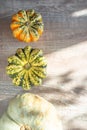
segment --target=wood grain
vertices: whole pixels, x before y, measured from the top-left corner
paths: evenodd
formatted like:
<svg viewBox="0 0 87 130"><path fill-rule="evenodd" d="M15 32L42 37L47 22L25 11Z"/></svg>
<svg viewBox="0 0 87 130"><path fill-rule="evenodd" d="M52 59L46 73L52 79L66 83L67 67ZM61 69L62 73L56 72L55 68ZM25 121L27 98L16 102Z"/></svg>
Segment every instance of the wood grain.
<svg viewBox="0 0 87 130"><path fill-rule="evenodd" d="M42 87L38 88L34 88L28 92L36 93L44 97L48 100L54 104L57 109L58 113L62 116L64 124L64 130L76 130L77 127L78 129L79 130L86 130L87 128L87 122L82 120L75 121L70 125L69 126L71 120L72 123L72 118L73 118L84 113L86 114L87 105L86 102L87 96L84 94L87 93L87 58L87 23L87 15L81 15L78 17L73 16L73 13L80 11L81 11L87 8L87 1L85 0L48 0L50 1L44 0L27 0L23 1L19 0L8 0L2 1L0 0L0 115L3 113L7 106L9 100L14 96L19 93L20 93L24 92L21 87L14 87L12 83L10 78L6 74L7 59L10 55L14 54L17 48L24 47L27 45L38 48L42 49L44 53L46 56L48 63L48 76L46 80L44 80ZM9 26L11 21L11 16L19 10L22 9L30 9L28 8L32 8L34 9L42 14L45 27L44 32L39 41L35 43L31 43L27 44L22 42L20 42L13 38L12 33ZM78 124L84 124L81 126ZM76 121L78 125L76 125Z"/></svg>

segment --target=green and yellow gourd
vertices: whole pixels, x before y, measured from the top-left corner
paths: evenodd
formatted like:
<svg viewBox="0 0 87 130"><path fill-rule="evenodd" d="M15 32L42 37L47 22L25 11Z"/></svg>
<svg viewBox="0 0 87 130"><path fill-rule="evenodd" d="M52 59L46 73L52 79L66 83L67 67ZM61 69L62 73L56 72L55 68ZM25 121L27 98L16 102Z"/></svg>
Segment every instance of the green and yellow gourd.
<svg viewBox="0 0 87 130"><path fill-rule="evenodd" d="M41 14L40 14L36 12L32 9L28 10L21 10L12 16L12 21L10 26L13 33L13 36L19 40L21 41L28 42L37 41L43 32L44 28L44 26Z"/></svg>
<svg viewBox="0 0 87 130"><path fill-rule="evenodd" d="M23 94L19 95L18 95L11 100L6 111L4 113L0 119L0 130L63 130L60 117L56 115L58 114L57 113L53 105L41 97L40 96L28 93Z"/></svg>
<svg viewBox="0 0 87 130"><path fill-rule="evenodd" d="M26 47L22 49L23 48L18 48L15 55L9 57L8 60L8 66L6 67L6 71L9 76L13 79L13 84L16 86L21 86L25 89L29 89L32 86L37 86L42 84L42 79L46 77L46 69L47 65L45 57L44 58L42 50L38 49L34 48L36 49L31 48L30 46L26 46Z"/></svg>

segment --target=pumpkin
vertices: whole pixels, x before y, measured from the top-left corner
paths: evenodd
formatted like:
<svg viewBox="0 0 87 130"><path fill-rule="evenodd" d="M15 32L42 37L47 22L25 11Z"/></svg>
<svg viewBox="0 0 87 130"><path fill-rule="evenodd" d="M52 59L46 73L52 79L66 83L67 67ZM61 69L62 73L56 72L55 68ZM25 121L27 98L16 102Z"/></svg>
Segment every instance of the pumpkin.
<svg viewBox="0 0 87 130"><path fill-rule="evenodd" d="M12 99L11 100L6 111L5 111L0 120L0 130L63 130L62 127L61 120L58 116L57 118L57 113L54 106L43 98L37 95L28 93L24 93L26 94L22 94L18 95Z"/></svg>
<svg viewBox="0 0 87 130"><path fill-rule="evenodd" d="M42 79L46 77L46 69L47 65L45 57L44 58L42 50L35 48L29 47L31 46L27 46L24 48L18 48L15 55L13 55L9 57L8 58L8 64L6 68L6 71L9 76L13 79L13 84L16 86L21 86L25 89L28 89L33 86L37 86L42 84Z"/></svg>
<svg viewBox="0 0 87 130"><path fill-rule="evenodd" d="M36 12L32 9L28 10L21 10L12 16L12 21L10 26L13 33L13 36L19 40L22 41L26 42L37 41L41 35L43 31L44 26L43 23L42 17L41 14L40 14Z"/></svg>

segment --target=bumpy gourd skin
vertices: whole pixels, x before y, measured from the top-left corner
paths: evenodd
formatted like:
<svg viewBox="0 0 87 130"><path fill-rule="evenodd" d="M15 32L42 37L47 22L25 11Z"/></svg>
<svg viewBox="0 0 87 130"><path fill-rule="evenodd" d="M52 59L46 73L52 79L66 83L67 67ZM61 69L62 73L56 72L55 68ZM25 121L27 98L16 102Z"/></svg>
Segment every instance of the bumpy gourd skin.
<svg viewBox="0 0 87 130"><path fill-rule="evenodd" d="M25 11L27 10L20 10L16 15L15 13L12 17L12 21L10 26L13 33L13 36L19 40L22 41L26 42L37 41L41 35L43 31L44 27L41 14L37 13L32 9L30 10Z"/></svg>
<svg viewBox="0 0 87 130"><path fill-rule="evenodd" d="M26 46L26 47L22 49L22 48L17 49L16 54L12 56L11 55L8 59L8 66L6 67L6 71L9 76L13 79L13 84L16 86L22 86L23 88L24 89L28 89L26 90L30 89L31 86L37 86L42 84L42 79L46 77L46 69L47 65L45 57L43 57L43 53L42 50L38 49L34 49L29 46Z"/></svg>
<svg viewBox="0 0 87 130"><path fill-rule="evenodd" d="M1 118L0 121L0 130L63 130L60 118L57 118L57 114L55 109L53 105L41 97L40 96L28 93L20 95L19 95L12 99L9 104L7 110Z"/></svg>

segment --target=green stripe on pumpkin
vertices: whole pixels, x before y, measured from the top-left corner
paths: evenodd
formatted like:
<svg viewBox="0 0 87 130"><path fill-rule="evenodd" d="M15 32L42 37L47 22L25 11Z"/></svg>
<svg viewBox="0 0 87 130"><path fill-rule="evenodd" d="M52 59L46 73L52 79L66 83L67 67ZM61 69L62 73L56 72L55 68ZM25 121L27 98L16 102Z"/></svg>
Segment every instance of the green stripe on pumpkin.
<svg viewBox="0 0 87 130"><path fill-rule="evenodd" d="M23 48L18 48L16 52L16 57L17 55L19 59L20 58L23 62L26 62L26 58L24 53L22 49Z"/></svg>
<svg viewBox="0 0 87 130"><path fill-rule="evenodd" d="M41 67L39 66L43 67L47 65L45 58L46 57L42 57L42 56L38 58L31 63L32 66L34 66Z"/></svg>
<svg viewBox="0 0 87 130"><path fill-rule="evenodd" d="M34 72L37 76L41 78L45 78L46 76L46 69L44 68L45 69L38 67L39 68L34 67L32 68Z"/></svg>
<svg viewBox="0 0 87 130"><path fill-rule="evenodd" d="M30 80L34 86L35 84L36 86L41 85L42 81L41 78L37 77L33 71L29 71L29 74Z"/></svg>
<svg viewBox="0 0 87 130"><path fill-rule="evenodd" d="M27 46L23 49L27 60L28 62L30 60L30 56L32 48L29 46Z"/></svg>
<svg viewBox="0 0 87 130"><path fill-rule="evenodd" d="M31 52L29 60L30 64L31 63L39 57L43 55L43 54L42 50L38 49L33 49Z"/></svg>
<svg viewBox="0 0 87 130"><path fill-rule="evenodd" d="M24 65L24 62L17 57L18 56L12 55L14 56L10 56L8 59L8 61L10 65L13 64L17 66L17 65L21 66L19 65Z"/></svg>
<svg viewBox="0 0 87 130"><path fill-rule="evenodd" d="M12 75L19 72L24 68L22 66L18 66L13 64L14 65L8 65L6 68L7 75L8 74Z"/></svg>

